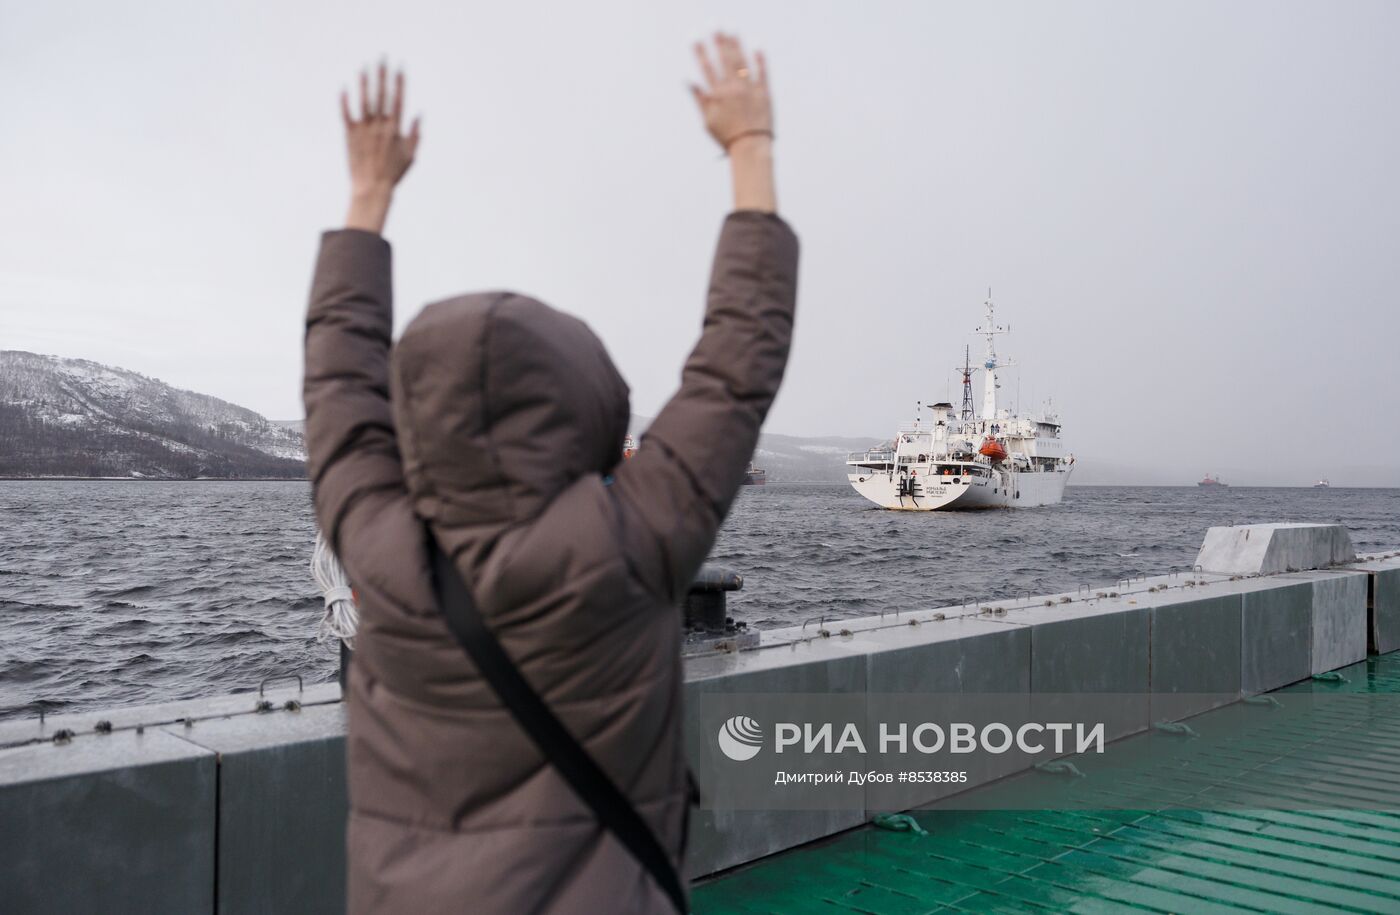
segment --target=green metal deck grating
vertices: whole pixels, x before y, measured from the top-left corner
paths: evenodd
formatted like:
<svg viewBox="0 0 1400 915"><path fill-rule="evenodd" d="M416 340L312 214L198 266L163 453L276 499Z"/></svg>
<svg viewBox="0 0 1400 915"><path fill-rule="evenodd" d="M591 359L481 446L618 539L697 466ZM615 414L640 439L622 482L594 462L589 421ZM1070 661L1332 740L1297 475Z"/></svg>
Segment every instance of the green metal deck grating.
<svg viewBox="0 0 1400 915"><path fill-rule="evenodd" d="M1299 683L1273 694L1285 709L1291 705L1303 711L1269 718L1267 710L1237 704L1189 720L1199 737L1182 741L1156 732L1112 744L1103 758L1113 771L1093 789L1113 798L1108 807L1138 806L1143 809L1082 809L1074 804L1095 794L1066 794L1071 810L923 810L912 814L929 835L866 827L777 855L702 883L693 890L694 913L875 913L895 915L924 912L1400 912L1400 684L1400 653L1391 653L1342 670L1345 681ZM980 789L999 806L1042 775L1032 774ZM1225 730L1214 725L1244 715L1254 715L1246 740L1213 739ZM1314 696L1347 694L1347 702L1308 702ZM1300 732L1298 715L1312 718ZM1086 785L1097 779L1086 764Z"/></svg>

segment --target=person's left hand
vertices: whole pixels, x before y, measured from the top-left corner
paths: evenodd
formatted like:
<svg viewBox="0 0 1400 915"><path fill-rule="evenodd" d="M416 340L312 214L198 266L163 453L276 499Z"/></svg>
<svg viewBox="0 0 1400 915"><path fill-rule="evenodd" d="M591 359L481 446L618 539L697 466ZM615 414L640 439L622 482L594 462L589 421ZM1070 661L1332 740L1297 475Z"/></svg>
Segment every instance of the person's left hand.
<svg viewBox="0 0 1400 915"><path fill-rule="evenodd" d="M420 119L416 118L406 134L402 132L405 81L402 72L396 73L390 91L387 67L381 63L377 70L377 90L371 95L368 72L362 71L359 78L360 98L358 117L352 113L349 92L341 92L341 103L351 176L352 196L346 227L382 233L394 189L413 163L420 137Z"/></svg>

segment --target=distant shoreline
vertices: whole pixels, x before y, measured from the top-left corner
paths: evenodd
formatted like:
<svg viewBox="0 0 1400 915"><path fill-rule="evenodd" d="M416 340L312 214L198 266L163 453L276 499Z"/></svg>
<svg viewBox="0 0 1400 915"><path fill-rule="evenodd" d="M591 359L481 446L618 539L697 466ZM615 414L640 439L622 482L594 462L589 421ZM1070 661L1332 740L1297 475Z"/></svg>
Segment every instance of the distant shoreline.
<svg viewBox="0 0 1400 915"><path fill-rule="evenodd" d="M231 477L209 478L171 478L115 476L109 477L62 476L24 476L0 475L0 483L15 482L115 482L138 483L224 483L247 482L309 482L309 477ZM1069 488L1198 488L1196 483L1070 483ZM770 480L767 485L838 486L847 485L844 481L822 480ZM1241 485L1231 484L1227 489L1312 489L1311 484L1283 484ZM1400 485L1334 485L1328 488L1336 490L1367 489L1383 490L1400 488ZM757 489L763 487L743 487Z"/></svg>
<svg viewBox="0 0 1400 915"><path fill-rule="evenodd" d="M1138 483L1132 482L1069 482L1067 488L1174 488L1197 489L1199 484L1192 482L1175 483L1147 482ZM1221 488L1221 495L1232 489L1313 489L1312 484L1230 484ZM765 485L849 485L846 481L824 480L779 480L769 479ZM1400 489L1400 483L1394 484L1366 484L1346 485L1332 484L1328 489L1348 490L1353 489ZM752 487L747 486L743 489L762 489L762 486ZM1211 487L1205 487L1206 492L1216 492Z"/></svg>
<svg viewBox="0 0 1400 915"><path fill-rule="evenodd" d="M237 482L310 482L308 477L250 477L186 478L135 477L123 476L100 477L82 476L24 476L0 475L0 482L119 482L142 483L214 483Z"/></svg>

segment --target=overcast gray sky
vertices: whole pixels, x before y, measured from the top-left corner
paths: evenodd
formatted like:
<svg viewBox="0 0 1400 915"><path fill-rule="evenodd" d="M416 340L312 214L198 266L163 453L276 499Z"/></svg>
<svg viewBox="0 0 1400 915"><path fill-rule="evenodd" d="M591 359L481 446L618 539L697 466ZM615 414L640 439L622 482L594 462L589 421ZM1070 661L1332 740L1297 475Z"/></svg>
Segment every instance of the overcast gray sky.
<svg viewBox="0 0 1400 915"><path fill-rule="evenodd" d="M400 328L426 302L469 289L515 287L583 316L602 336L633 388L635 412L651 415L669 395L698 328L710 250L728 201L726 172L687 95L693 39L722 26L768 52L776 100L780 207L804 240L798 330L791 368L767 428L782 433L888 436L917 400L942 399L989 285L1014 332L1001 347L1019 360L1022 404L1054 395L1072 449L1085 458L1190 480L1209 470L1250 476L1237 482L1301 482L1363 464L1400 483L1399 134L1400 2L862 3L769 2L713 3L40 3L0 0L0 346L108 361L283 418L299 417L300 322L318 232L342 218L347 185L335 95L361 65L384 56L409 70L409 109L424 113L424 142L390 219Z"/></svg>

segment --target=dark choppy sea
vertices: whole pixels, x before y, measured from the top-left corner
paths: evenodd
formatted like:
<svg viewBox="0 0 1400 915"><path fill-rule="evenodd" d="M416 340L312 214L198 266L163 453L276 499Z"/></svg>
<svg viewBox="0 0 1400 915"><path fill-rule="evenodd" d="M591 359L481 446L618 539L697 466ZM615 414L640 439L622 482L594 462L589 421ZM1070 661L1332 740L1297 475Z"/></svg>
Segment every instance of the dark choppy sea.
<svg viewBox="0 0 1400 915"><path fill-rule="evenodd" d="M0 482L0 719L58 710L74 711L252 689L267 676L300 673L311 682L334 679L338 657L315 636L322 605L307 569L314 532L306 483ZM746 588L730 602L736 616L760 627L953 603L978 598L1049 592L1190 567L1206 528L1214 524L1278 521L1343 521L1361 552L1400 548L1400 490L1232 488L1216 492L1189 488L1071 487L1062 506L1020 511L897 513L879 511L841 484L772 484L743 490L711 559L745 574Z"/></svg>

